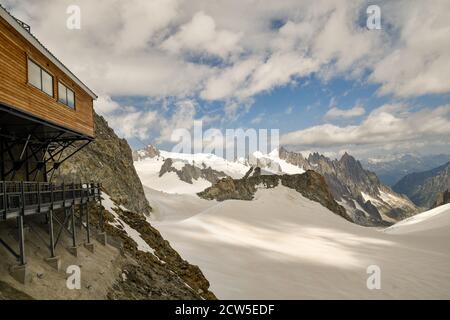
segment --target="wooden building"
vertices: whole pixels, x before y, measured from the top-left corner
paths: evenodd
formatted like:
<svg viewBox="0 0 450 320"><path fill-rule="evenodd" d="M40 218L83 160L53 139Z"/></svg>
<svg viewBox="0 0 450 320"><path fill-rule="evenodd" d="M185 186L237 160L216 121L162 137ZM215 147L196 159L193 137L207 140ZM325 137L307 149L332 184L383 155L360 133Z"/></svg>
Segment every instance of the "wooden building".
<svg viewBox="0 0 450 320"><path fill-rule="evenodd" d="M46 261L58 270L60 263L55 250L64 229L72 236L72 245L68 250L76 256L79 243L77 236L79 229L86 229L86 248L93 251L93 246L90 235L89 204L101 201L101 185L97 183L65 183L58 186L51 183L51 179L62 163L94 140L93 101L97 96L42 44L32 34L29 26L14 17L0 5L0 222L16 219L19 249L16 253L13 245L0 235L0 244L18 260L19 264L10 270L13 277L25 284L27 278L24 229L25 222L29 228L33 227L31 215L44 215L48 229L48 243L44 242L49 248L50 256ZM58 233L55 234L54 222L58 223ZM103 222L99 230L103 231Z"/></svg>
<svg viewBox="0 0 450 320"><path fill-rule="evenodd" d="M0 5L0 180L47 180L50 172L58 168L61 162L70 154L94 139L93 102L97 96L42 44L32 34L29 26L15 18ZM59 158L64 153L64 158Z"/></svg>

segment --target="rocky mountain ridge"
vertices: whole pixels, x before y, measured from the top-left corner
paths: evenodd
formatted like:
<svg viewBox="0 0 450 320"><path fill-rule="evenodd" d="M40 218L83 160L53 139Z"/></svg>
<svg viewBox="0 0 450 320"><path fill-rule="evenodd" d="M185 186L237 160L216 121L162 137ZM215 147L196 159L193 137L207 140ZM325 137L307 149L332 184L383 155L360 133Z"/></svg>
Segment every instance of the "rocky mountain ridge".
<svg viewBox="0 0 450 320"><path fill-rule="evenodd" d="M218 171L206 166L203 162L201 167L195 166L194 164L184 163L181 164L181 168L176 168L174 165L174 160L171 158L166 158L164 162L159 173L159 177L161 177L165 174L171 172L176 173L180 180L190 184L192 184L194 180L199 180L197 179L202 178L213 184L217 182L220 179L227 176L224 172Z"/></svg>
<svg viewBox="0 0 450 320"><path fill-rule="evenodd" d="M428 155L414 154L406 153L408 154L400 154L388 155L381 157L365 159L361 161L363 166L367 169L377 174L381 182L389 186L395 185L400 179L409 174L433 169L442 165L449 161L450 161L450 154L432 154Z"/></svg>
<svg viewBox="0 0 450 320"><path fill-rule="evenodd" d="M364 169L359 161L347 153L338 160L332 160L315 152L306 157L300 153L290 152L283 147L268 154L257 152L249 155L247 159L238 159L234 161L224 159L218 160L214 155L198 154L187 155L160 151L164 156L164 163L155 161L160 157L142 159L134 164L140 169L140 175L150 177L147 170L155 170L158 166L159 176L146 179L146 183L164 190L162 179L158 186L153 180L163 177L168 173L175 172L181 181L196 182L193 178L202 176L201 171L207 168L216 172L206 182L213 184L224 175L236 179L243 178L250 167L258 167L261 175L301 174L307 170L313 170L323 175L332 195L339 204L345 207L346 211L355 223L366 226L383 225L388 225L417 213L418 209L408 198L396 193L380 182L376 174ZM208 183L202 183L196 193L208 187ZM137 151L142 155L145 151ZM170 161L165 157L171 157ZM177 188L177 192L183 191ZM171 179L172 184L176 183Z"/></svg>
<svg viewBox="0 0 450 320"><path fill-rule="evenodd" d="M421 207L428 208L432 207L435 203L439 194L443 193L448 189L450 189L450 162L431 170L409 174L403 178L392 187L397 192L407 195L415 204Z"/></svg>
<svg viewBox="0 0 450 320"><path fill-rule="evenodd" d="M279 151L279 157L292 164L299 166L306 170L313 170L323 175L336 201L345 207L356 223L364 225L376 225L390 223L397 221L416 214L418 211L414 204L406 197L396 193L388 187L381 183L376 174L366 170L362 167L361 163L347 153L346 153L339 159L332 160L324 156L317 153L311 153L307 159L300 153L291 152L282 147Z"/></svg>
<svg viewBox="0 0 450 320"><path fill-rule="evenodd" d="M137 161L148 158L153 158L159 156L160 156L160 152L155 146L151 145L147 145L146 147L138 151L134 150L133 151L132 153L133 161Z"/></svg>
<svg viewBox="0 0 450 320"><path fill-rule="evenodd" d="M343 207L338 204L333 198L323 177L315 171L309 170L302 174L288 175L260 175L260 170L258 166L250 177L250 170L248 175L241 179L233 179L229 177L220 180L215 184L202 192L198 193L199 197L209 200L223 201L232 199L237 200L252 200L258 188L274 188L281 185L295 190L310 200L318 202L336 214L352 222L352 220Z"/></svg>
<svg viewBox="0 0 450 320"><path fill-rule="evenodd" d="M450 203L450 186L448 189L443 192L439 194L438 195L436 200L433 206L433 207L437 207L442 205Z"/></svg>

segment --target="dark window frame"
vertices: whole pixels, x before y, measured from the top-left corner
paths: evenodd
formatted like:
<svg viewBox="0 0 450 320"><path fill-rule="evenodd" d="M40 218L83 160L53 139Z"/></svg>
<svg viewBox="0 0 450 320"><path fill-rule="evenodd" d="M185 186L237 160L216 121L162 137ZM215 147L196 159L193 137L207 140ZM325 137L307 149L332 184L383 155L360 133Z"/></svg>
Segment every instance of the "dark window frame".
<svg viewBox="0 0 450 320"><path fill-rule="evenodd" d="M60 80L58 80L58 84L57 88L58 96L57 98L58 102L71 109L74 110L76 109L76 96L75 91L68 86L63 82ZM65 95L65 101L63 101L61 100L59 87L60 85L64 87ZM73 93L73 106L70 106L69 104L68 93L69 91Z"/></svg>
<svg viewBox="0 0 450 320"><path fill-rule="evenodd" d="M54 86L55 82L55 78L54 75L44 68L39 64L29 57L27 57L27 83L33 87L39 90L47 95L52 98L55 98L55 90ZM38 69L39 67L40 88L30 82L30 72L29 63L30 63L34 64ZM44 72L48 75L49 75L52 81L52 94L47 93L49 92L44 91L43 76L43 72Z"/></svg>

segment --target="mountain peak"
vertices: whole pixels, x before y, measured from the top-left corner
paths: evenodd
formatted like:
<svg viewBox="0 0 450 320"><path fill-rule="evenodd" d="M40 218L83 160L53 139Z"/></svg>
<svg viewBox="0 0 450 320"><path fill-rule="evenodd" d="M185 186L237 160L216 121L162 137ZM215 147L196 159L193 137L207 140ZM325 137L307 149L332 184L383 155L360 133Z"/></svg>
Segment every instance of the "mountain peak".
<svg viewBox="0 0 450 320"><path fill-rule="evenodd" d="M154 145L150 144L143 149L135 151L133 151L133 159L134 161L138 161L147 158L151 158L158 157L160 156L160 152Z"/></svg>

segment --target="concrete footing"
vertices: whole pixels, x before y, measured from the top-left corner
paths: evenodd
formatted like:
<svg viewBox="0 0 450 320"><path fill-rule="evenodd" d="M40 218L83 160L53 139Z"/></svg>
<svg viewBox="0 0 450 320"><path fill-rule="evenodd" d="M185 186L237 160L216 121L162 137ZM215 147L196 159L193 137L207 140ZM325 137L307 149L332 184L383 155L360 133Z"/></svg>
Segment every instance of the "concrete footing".
<svg viewBox="0 0 450 320"><path fill-rule="evenodd" d="M11 267L10 268L10 275L17 281L22 284L26 284L31 282L31 277L27 271L27 269L26 265L15 265Z"/></svg>
<svg viewBox="0 0 450 320"><path fill-rule="evenodd" d="M107 236L105 232L97 234L97 241L99 241L102 245L106 246L107 244Z"/></svg>
<svg viewBox="0 0 450 320"><path fill-rule="evenodd" d="M61 261L60 257L49 257L51 258L46 258L44 259L46 263L56 270L59 271L61 267Z"/></svg>
<svg viewBox="0 0 450 320"><path fill-rule="evenodd" d="M94 243L84 243L84 247L92 253L94 253Z"/></svg>
<svg viewBox="0 0 450 320"><path fill-rule="evenodd" d="M69 251L70 255L71 254L76 257L78 257L78 249L80 249L76 246L74 247L70 247L66 249Z"/></svg>

